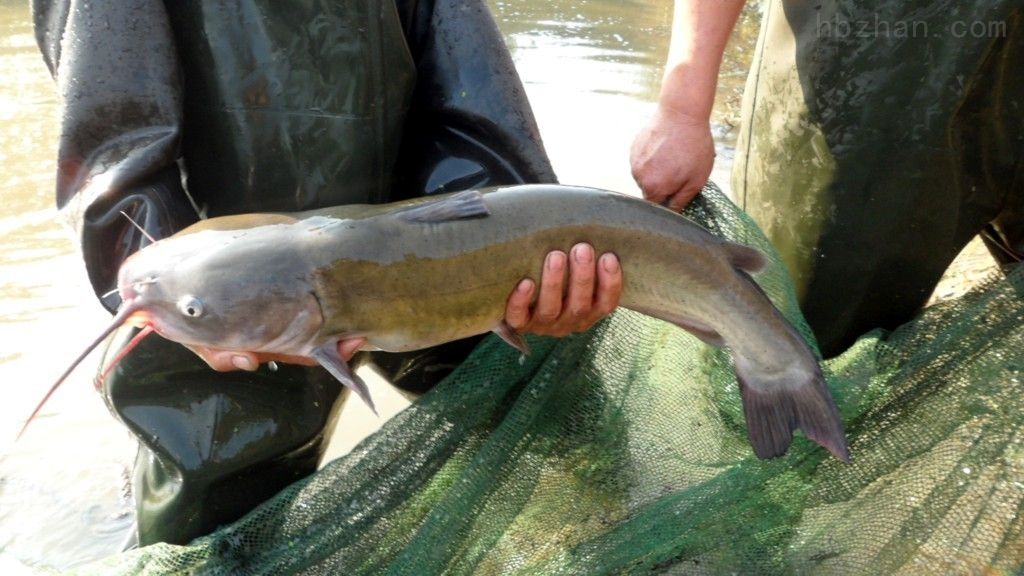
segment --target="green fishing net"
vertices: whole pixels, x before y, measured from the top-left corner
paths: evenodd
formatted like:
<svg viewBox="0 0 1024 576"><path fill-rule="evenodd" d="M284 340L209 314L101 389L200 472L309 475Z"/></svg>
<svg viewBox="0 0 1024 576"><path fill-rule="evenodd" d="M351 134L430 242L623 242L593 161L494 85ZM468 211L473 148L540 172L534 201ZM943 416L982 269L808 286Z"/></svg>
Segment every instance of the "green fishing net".
<svg viewBox="0 0 1024 576"><path fill-rule="evenodd" d="M757 461L748 445L738 391L728 355L663 322L622 309L588 333L561 340L531 338L532 355L525 356L491 336L453 375L344 457L284 491L236 523L185 546L156 545L118 555L80 569L81 573L326 574L595 574L608 573L737 574L1010 574L1024 565L1024 272L1020 266L1007 277L996 277L957 300L936 305L894 333L870 332L842 356L824 364L828 382L846 423L853 463L846 466L801 436L784 458ZM770 255L771 265L756 280L805 336L810 334L800 318L789 279L757 227L711 186L688 214L723 237L755 246Z"/></svg>

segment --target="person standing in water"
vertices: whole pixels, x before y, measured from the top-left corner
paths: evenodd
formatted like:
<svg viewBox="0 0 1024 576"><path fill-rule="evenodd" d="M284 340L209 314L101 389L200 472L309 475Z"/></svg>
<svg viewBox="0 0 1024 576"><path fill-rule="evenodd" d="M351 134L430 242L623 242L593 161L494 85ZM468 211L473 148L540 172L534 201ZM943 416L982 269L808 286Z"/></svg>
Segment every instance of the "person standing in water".
<svg viewBox="0 0 1024 576"><path fill-rule="evenodd" d="M1024 6L1009 0L966 3L951 0L925 3L890 0L868 4L837 0L814 3L770 0L765 4L761 31L746 87L732 186L737 204L749 213L776 246L795 281L802 308L826 358L840 354L864 332L877 328L892 329L910 319L926 302L944 271L969 240L980 233L1000 264L1019 262L1024 254L1024 79ZM632 145L631 164L634 177L648 199L679 209L689 203L707 180L715 156L709 121L722 53L744 3L740 0L676 0L670 54L656 112Z"/></svg>
<svg viewBox="0 0 1024 576"><path fill-rule="evenodd" d="M116 275L121 262L148 241L120 213L125 212L155 238L166 237L203 217L246 212L295 211L351 203L378 203L490 185L556 181L503 38L480 0L380 0L358 3L317 3L265 0L236 4L142 0L81 5L73 0L33 0L36 38L61 95L61 133L58 156L57 203L76 224L88 273L97 295L109 309L117 308ZM134 486L139 544L184 543L238 518L271 495L316 470L341 397L339 384L322 369L283 364L275 371L259 366L255 354L200 350L212 366L231 372L214 372L188 349L158 338L148 338L137 347L102 381L105 400L140 442ZM585 329L616 307L622 275L614 255L595 255L591 247L579 244L569 253L549 253L539 287L530 280L511 287L506 322L522 331L558 336ZM420 392L437 383L466 357L478 340L470 339L414 354L373 356L397 385ZM132 334L125 329L107 351L114 356ZM362 342L343 342L340 352L350 357Z"/></svg>

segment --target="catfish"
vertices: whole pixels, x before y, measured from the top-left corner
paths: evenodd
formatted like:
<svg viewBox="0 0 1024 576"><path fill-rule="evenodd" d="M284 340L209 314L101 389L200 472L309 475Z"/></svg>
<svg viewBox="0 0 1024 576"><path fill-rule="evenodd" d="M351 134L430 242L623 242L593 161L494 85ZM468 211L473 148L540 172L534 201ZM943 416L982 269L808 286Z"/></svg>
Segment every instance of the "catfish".
<svg viewBox="0 0 1024 576"><path fill-rule="evenodd" d="M545 254L587 241L598 253L615 252L623 269L621 306L674 324L713 346L728 348L734 361L750 443L759 459L784 455L797 428L842 461L850 461L843 425L813 351L750 277L764 267L764 256L754 248L722 240L678 213L635 197L589 188L554 185L522 185L441 195L392 204L347 206L287 214L247 214L207 219L135 253L119 268L118 287L122 303L112 322L51 388L43 403L77 364L111 332L126 323L144 328L121 354L151 332L184 345L312 358L372 407L370 391L337 351L341 339L366 338L366 348L394 352L420 349L491 331L525 353L526 341L502 320L509 290L525 277L539 278Z"/></svg>

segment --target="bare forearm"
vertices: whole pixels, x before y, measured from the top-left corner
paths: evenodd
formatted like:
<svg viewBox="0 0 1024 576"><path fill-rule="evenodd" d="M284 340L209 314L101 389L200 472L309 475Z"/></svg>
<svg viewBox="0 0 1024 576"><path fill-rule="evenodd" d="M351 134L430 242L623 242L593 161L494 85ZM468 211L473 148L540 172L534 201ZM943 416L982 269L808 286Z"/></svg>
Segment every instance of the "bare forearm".
<svg viewBox="0 0 1024 576"><path fill-rule="evenodd" d="M659 105L664 108L696 118L709 118L712 109L717 79L725 47L740 12L744 5L744 0L675 0L671 45L659 99Z"/></svg>
<svg viewBox="0 0 1024 576"><path fill-rule="evenodd" d="M715 150L709 127L709 118L713 106L718 74L727 40L744 4L744 0L676 0L671 47L657 107L652 118L634 139L630 159L633 176L646 198L676 210L680 209L696 196L707 181L714 162Z"/></svg>

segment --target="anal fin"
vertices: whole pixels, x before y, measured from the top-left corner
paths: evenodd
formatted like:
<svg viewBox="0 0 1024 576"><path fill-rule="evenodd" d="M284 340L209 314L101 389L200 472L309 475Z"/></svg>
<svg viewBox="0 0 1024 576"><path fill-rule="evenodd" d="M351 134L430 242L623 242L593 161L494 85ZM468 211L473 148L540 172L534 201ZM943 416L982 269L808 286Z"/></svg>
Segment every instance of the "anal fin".
<svg viewBox="0 0 1024 576"><path fill-rule="evenodd" d="M718 332L711 327L693 318L677 314L669 313L662 309L649 308L645 307L632 307L636 311L660 319L673 324L685 330L704 342L712 346L719 347L725 347L725 340Z"/></svg>
<svg viewBox="0 0 1024 576"><path fill-rule="evenodd" d="M720 348L725 346L724 338L717 332L713 329L699 322L685 318L674 317L671 322L682 328L707 344Z"/></svg>
<svg viewBox="0 0 1024 576"><path fill-rule="evenodd" d="M353 372L347 363L339 354L337 348L337 343L332 341L314 350L311 356L316 360L343 385L356 393L369 407L374 414L378 415L365 381Z"/></svg>

